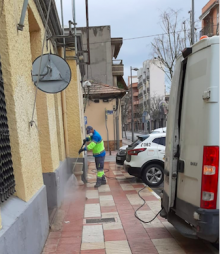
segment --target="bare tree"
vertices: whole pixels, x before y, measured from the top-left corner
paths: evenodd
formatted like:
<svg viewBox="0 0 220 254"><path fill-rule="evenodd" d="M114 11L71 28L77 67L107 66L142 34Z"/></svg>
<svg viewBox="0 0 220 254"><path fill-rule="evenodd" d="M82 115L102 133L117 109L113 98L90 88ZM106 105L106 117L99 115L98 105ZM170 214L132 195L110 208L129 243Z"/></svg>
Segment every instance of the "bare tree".
<svg viewBox="0 0 220 254"><path fill-rule="evenodd" d="M135 118L136 120L139 124L142 123L143 108L143 103L141 103L135 106Z"/></svg>
<svg viewBox="0 0 220 254"><path fill-rule="evenodd" d="M151 121L156 121L160 122L162 120L160 119L165 119L166 117L165 112L163 108L163 104L162 106L161 103L163 100L163 98L159 96L153 96L152 98L151 96L150 103L150 115Z"/></svg>
<svg viewBox="0 0 220 254"><path fill-rule="evenodd" d="M131 105L130 100L131 102L130 98L130 94L129 93L127 94L123 97L121 102L122 108L121 114L122 118L122 125L125 132L125 137L127 140L126 127L127 121L129 117L130 113L130 105L131 107L130 103Z"/></svg>
<svg viewBox="0 0 220 254"><path fill-rule="evenodd" d="M172 9L170 9L162 13L160 17L161 24L164 34L156 37L151 44L152 44L152 51L155 62L154 62L159 68L165 72L166 76L170 84L173 76L174 66L175 62L178 56L185 47L190 44L191 37L190 34L190 23L185 21L185 23L180 21L180 17L179 12Z"/></svg>

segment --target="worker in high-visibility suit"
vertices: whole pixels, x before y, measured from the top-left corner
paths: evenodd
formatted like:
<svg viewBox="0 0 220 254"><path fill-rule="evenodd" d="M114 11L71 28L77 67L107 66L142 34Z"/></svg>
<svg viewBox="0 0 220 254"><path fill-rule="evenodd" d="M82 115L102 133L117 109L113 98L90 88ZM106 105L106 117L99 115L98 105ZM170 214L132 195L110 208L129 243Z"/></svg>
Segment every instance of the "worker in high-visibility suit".
<svg viewBox="0 0 220 254"><path fill-rule="evenodd" d="M106 152L105 151L104 143L100 134L90 126L87 126L86 130L89 137L88 137L82 141L85 143L90 141L90 144L86 147L83 148L79 150L79 154L84 151L88 150L92 150L93 151L93 155L95 158L96 167L97 171L97 178L96 185L93 187L97 188L101 186L102 185L106 184L106 180L104 172L104 164Z"/></svg>

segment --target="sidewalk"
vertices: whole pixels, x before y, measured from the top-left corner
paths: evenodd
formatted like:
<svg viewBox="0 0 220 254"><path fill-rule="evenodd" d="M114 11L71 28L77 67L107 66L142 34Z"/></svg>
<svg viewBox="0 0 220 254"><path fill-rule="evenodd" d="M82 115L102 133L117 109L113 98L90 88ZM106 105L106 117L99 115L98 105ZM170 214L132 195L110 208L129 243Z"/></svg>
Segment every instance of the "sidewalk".
<svg viewBox="0 0 220 254"><path fill-rule="evenodd" d="M123 145L130 145L132 142L133 141L123 138L122 141Z"/></svg>
<svg viewBox="0 0 220 254"><path fill-rule="evenodd" d="M109 152L110 151L106 151L105 161L108 162L115 162L116 158L117 151L111 151L111 156ZM94 162L95 160L94 156L93 158L93 153L89 151L88 153L87 151L87 158L88 162Z"/></svg>
<svg viewBox="0 0 220 254"><path fill-rule="evenodd" d="M128 174L124 172L122 167L117 167L113 162L105 162L105 169L110 170L106 175L112 179L107 178L107 185L101 186L98 190L93 187L96 177L93 171L95 168L95 163L89 163L89 169L88 178L91 183L78 188L70 186L66 194L65 200L54 223L50 233L44 249L43 254L127 254L155 254L159 253L168 254L203 254L218 253L209 248L203 241L189 239L182 236L164 219L159 216L151 223L147 224L143 224L135 218L134 212L143 202L139 197L137 193L144 185L141 183L135 183ZM154 195L151 189L147 187L141 194L146 201L146 205L137 214L144 220L151 220L160 209L160 199Z"/></svg>

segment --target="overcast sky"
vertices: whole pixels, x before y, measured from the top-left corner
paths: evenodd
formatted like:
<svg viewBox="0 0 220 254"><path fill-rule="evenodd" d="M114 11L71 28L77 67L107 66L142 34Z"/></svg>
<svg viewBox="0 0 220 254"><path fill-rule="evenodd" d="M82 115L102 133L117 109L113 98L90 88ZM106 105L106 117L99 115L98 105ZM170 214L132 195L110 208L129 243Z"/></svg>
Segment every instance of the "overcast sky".
<svg viewBox="0 0 220 254"><path fill-rule="evenodd" d="M149 35L154 35L162 32L159 20L160 13L170 8L177 10L181 10L180 15L181 20L189 18L188 10L191 10L191 0L183 0L185 1L177 0L88 0L89 4L89 25L94 26L111 25L111 37L123 37L123 39ZM123 45L119 54L118 59L122 59L124 63L124 69L125 73L124 78L127 84L127 78L130 72L130 66L136 67L140 68L145 60L149 59L151 55L151 48L150 44L154 37L149 38L147 38L132 40L124 40ZM85 7L85 0L75 0L76 4L76 21L78 27L86 26ZM68 25L68 20L72 19L72 0L63 0L65 25ZM198 20L203 6L209 1L207 0L195 0L195 20ZM60 0L55 0L57 3L58 12L60 13Z"/></svg>

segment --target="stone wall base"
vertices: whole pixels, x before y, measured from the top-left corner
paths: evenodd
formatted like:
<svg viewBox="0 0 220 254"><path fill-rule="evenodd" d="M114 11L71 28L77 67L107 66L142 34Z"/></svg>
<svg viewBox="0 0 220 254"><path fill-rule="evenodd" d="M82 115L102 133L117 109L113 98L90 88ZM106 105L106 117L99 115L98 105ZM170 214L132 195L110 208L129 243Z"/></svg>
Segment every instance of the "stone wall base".
<svg viewBox="0 0 220 254"><path fill-rule="evenodd" d="M49 232L49 222L47 204L47 197L46 188L44 185L27 203L18 198L13 196L1 205L2 224L2 228L0 231L0 253L5 254L37 254L42 253L43 248Z"/></svg>
<svg viewBox="0 0 220 254"><path fill-rule="evenodd" d="M53 172L45 173L43 173L43 177L44 183L47 189L47 198L48 208L50 212L52 209L60 207L61 203L62 203L65 191L66 184L68 180L73 173L73 164L75 160L76 162L76 158L67 158L65 161L61 162L59 167ZM83 173L82 180L85 181L87 173L87 166L85 163L85 158L79 158L78 161L83 163ZM77 181L75 183L77 186Z"/></svg>

